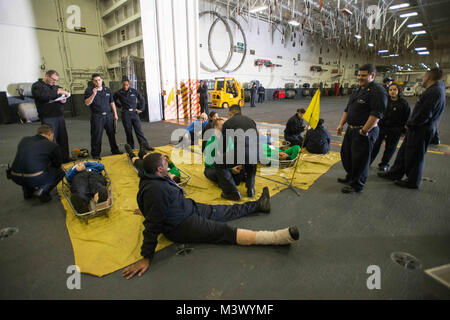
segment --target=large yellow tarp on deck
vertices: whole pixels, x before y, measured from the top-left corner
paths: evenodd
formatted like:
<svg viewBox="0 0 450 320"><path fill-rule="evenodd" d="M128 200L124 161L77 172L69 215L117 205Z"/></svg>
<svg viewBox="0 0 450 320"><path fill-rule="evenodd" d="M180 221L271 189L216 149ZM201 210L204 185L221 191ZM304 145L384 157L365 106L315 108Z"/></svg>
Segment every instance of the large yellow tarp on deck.
<svg viewBox="0 0 450 320"><path fill-rule="evenodd" d="M123 268L141 259L140 250L143 239L143 217L133 213L137 207L137 197L139 179L136 173L129 163L126 154L124 154L105 157L101 161L105 166L112 183L114 203L107 216L102 216L90 219L88 225L75 216L69 204L62 194L60 184L58 188L62 203L67 213L66 224L74 251L75 264L80 268L81 272L99 276L108 274ZM220 198L221 190L203 175L204 165L200 163L196 164L186 164L176 161L177 157L172 154L173 145L156 147L156 151L170 156L177 166L192 177L185 188L188 197L198 202L212 204L231 204L236 203ZM328 171L331 166L341 160L338 152L330 152L326 155L316 155L305 152L301 156L294 181L296 187L306 190L323 174ZM286 188L287 181L281 177L291 178L293 172L293 168L282 169L278 170L259 166L255 184L256 198L260 195L264 186L268 186L271 196ZM160 234L156 252L173 243ZM256 200L247 198L245 184L243 183L238 187L243 197L241 202ZM201 157L201 146L194 146L191 157Z"/></svg>

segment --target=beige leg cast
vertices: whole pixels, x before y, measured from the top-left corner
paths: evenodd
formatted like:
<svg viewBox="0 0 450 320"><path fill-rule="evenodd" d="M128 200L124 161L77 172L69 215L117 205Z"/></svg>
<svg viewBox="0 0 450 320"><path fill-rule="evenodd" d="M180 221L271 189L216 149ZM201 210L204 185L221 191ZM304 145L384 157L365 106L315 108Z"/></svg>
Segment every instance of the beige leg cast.
<svg viewBox="0 0 450 320"><path fill-rule="evenodd" d="M243 229L237 229L237 232L236 241L238 245L254 245L256 241L256 232L254 231Z"/></svg>
<svg viewBox="0 0 450 320"><path fill-rule="evenodd" d="M237 229L236 241L238 245L285 245L296 242L291 237L289 232L289 228L280 230L274 231L254 231L242 229Z"/></svg>
<svg viewBox="0 0 450 320"><path fill-rule="evenodd" d="M285 245L296 242L295 241L292 237L291 237L289 232L289 228L279 230L275 231L260 231L256 232L256 239L255 244L260 245Z"/></svg>

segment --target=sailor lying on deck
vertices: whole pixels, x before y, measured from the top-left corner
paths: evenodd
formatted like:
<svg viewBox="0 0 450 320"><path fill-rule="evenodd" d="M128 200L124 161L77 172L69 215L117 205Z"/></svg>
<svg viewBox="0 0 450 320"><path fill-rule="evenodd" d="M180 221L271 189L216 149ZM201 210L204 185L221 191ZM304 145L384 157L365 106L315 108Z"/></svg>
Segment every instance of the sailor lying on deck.
<svg viewBox="0 0 450 320"><path fill-rule="evenodd" d="M141 147L141 148L137 156L134 153L131 147L127 144L125 144L125 149L129 158L135 167L138 171L138 175L140 176L145 173L144 172L143 161L144 163L144 158L150 154L151 153L146 153L145 149ZM169 157L165 155L166 160L168 163L169 170L168 172L168 176L176 183L180 183L181 181L181 175L179 171L172 161L171 161Z"/></svg>
<svg viewBox="0 0 450 320"><path fill-rule="evenodd" d="M66 181L70 184L71 196L70 200L73 206L78 213L84 213L90 211L90 201L92 200L96 203L100 203L106 201L108 198L107 182L105 178L102 174L104 167L103 163L89 162L77 162L66 174Z"/></svg>

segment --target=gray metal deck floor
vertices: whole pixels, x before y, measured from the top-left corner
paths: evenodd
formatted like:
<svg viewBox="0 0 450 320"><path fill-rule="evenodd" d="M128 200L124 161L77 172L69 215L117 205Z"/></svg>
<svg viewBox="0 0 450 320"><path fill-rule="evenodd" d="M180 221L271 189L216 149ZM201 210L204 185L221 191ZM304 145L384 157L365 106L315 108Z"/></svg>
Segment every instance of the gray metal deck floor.
<svg viewBox="0 0 450 320"><path fill-rule="evenodd" d="M20 231L13 237L0 241L0 299L425 299L442 297L433 288L423 270L450 262L449 169L448 147L443 145L431 149L448 154L427 153L424 175L435 182L424 181L420 190L405 190L376 177L376 169L371 169L365 191L358 195L345 195L340 192L341 186L335 179L344 175L342 164L338 162L310 188L298 197L288 189L272 197L272 214L248 217L232 222L235 226L257 229L274 229L296 224L301 232L300 242L290 247L243 247L194 244L194 252L187 256L175 256L175 247L171 246L157 253L145 275L128 281L122 278L119 271L101 278L82 274L81 279L81 290L68 290L66 268L74 263L72 249L65 223L65 213L57 196L49 204L41 204L38 200L24 201L19 187L6 179L4 168L0 171L0 228L17 227ZM245 108L243 112L258 121L284 124L298 107L307 107L309 100L269 101L253 109ZM18 141L24 136L34 134L38 124L24 125L0 125L0 163L12 162ZM326 97L321 99L321 116L329 130L335 130L348 97ZM70 147L89 147L89 121L75 118L67 118ZM178 125L161 122L143 125L144 132L153 146L168 144L170 133ZM393 262L389 255L397 250L411 253L422 262L422 270L406 270ZM365 284L369 276L366 272L369 265L378 265L381 270L381 290L369 290ZM449 113L446 109L440 124L441 143L450 142ZM103 155L109 155L109 145L104 134ZM118 143L125 143L124 131L120 124ZM339 145L333 145L332 150L339 151ZM219 110L220 115L226 115L226 110Z"/></svg>

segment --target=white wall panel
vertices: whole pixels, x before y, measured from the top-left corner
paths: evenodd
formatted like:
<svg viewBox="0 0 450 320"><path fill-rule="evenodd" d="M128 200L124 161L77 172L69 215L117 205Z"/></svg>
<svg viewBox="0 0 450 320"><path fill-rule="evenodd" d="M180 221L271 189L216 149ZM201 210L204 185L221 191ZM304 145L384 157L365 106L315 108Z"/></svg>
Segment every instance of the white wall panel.
<svg viewBox="0 0 450 320"><path fill-rule="evenodd" d="M159 62L160 60L157 30L156 11L156 2L153 0L141 0L142 29L145 66L147 91L149 118L150 122L162 120L161 105L161 89L160 66Z"/></svg>
<svg viewBox="0 0 450 320"><path fill-rule="evenodd" d="M12 1L0 0L0 40L2 44L2 50L0 50L0 68L2 72L0 78L0 90L7 90L9 95L17 95L17 83L30 82L35 82L38 78L43 76L45 71L49 69L56 69L60 75L60 80L59 84L75 93L82 92L91 73L104 67L104 53L99 41L97 11L96 1L84 0L18 0ZM65 23L71 14L66 12L69 5L77 5L80 9L80 25L86 28L86 33L75 33L67 28ZM64 23L65 37L65 46L58 21L58 8L55 4L60 4ZM82 74L70 72L68 68L75 68L87 70Z"/></svg>

